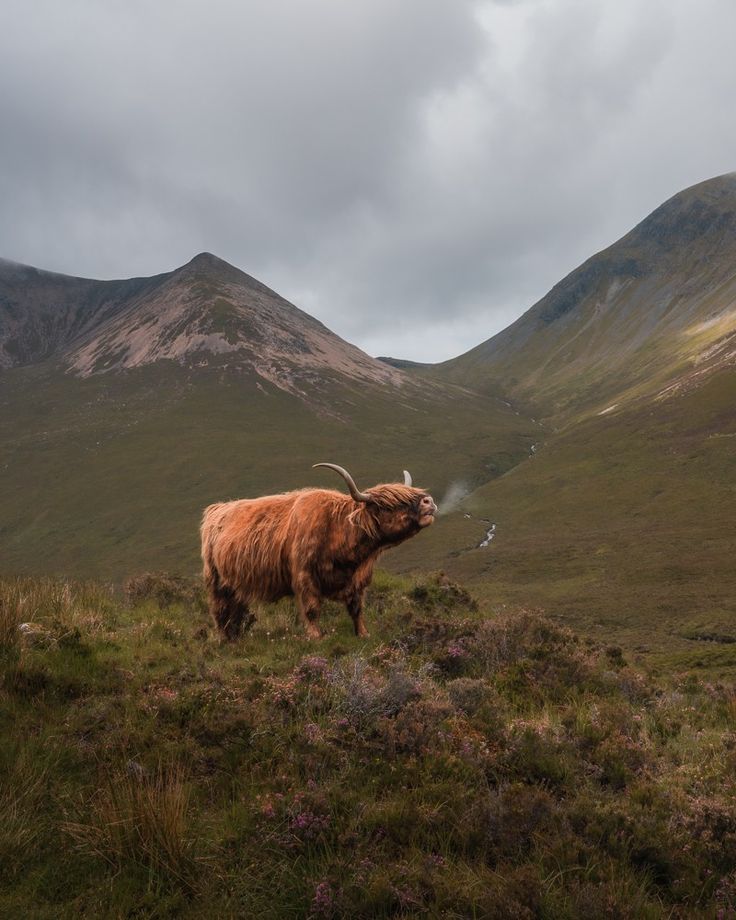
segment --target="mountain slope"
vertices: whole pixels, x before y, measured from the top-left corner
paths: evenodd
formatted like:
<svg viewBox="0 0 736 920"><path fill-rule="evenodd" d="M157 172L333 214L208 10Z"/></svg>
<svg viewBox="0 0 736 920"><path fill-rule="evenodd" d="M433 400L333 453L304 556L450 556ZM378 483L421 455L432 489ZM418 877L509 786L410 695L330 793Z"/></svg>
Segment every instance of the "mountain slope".
<svg viewBox="0 0 736 920"><path fill-rule="evenodd" d="M451 577L463 579L477 594L498 601L536 605L597 639L647 651L664 668L711 667L736 676L736 394L736 373L726 368L707 377L702 384L653 405L643 401L604 416L591 416L553 435L524 462L466 497L455 512L429 533L423 547L409 546L400 561L406 570L418 565L444 566ZM485 546L479 545L493 523L493 540Z"/></svg>
<svg viewBox="0 0 736 920"><path fill-rule="evenodd" d="M0 259L0 369L33 364L59 356L75 342L82 340L116 314L123 304L151 293L163 282L167 275L118 281L96 281L63 275Z"/></svg>
<svg viewBox="0 0 736 920"><path fill-rule="evenodd" d="M549 416L594 410L603 412L612 402L625 402L640 396L655 397L698 381L712 372L736 362L736 172L695 185L668 200L619 241L586 261L507 329L463 355L431 369L431 374L488 392L503 393Z"/></svg>

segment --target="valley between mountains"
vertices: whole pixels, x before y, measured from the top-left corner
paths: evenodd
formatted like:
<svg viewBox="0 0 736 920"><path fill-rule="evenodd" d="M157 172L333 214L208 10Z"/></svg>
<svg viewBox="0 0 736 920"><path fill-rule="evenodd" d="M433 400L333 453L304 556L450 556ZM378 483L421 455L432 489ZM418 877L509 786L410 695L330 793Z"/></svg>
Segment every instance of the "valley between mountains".
<svg viewBox="0 0 736 920"><path fill-rule="evenodd" d="M401 571L443 569L486 604L532 604L600 639L624 643L659 667L706 668L727 673L736 662L736 174L727 174L676 194L620 240L573 271L509 328L456 359L434 366L369 356L247 274L206 252L180 268L154 277L111 282L76 279L0 260L0 567L2 573L57 574L118 580L141 570L198 571L197 526L202 507L212 501L308 486L336 486L310 466L325 459L349 467L361 487L398 478L405 467L440 503L443 514L431 530L384 557L386 566Z"/></svg>

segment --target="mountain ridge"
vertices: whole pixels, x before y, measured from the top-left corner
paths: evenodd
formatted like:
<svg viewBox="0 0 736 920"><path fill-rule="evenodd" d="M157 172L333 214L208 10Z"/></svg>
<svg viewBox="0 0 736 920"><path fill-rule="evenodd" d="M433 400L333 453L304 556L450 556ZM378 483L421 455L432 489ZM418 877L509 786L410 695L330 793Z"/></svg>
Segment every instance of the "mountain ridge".
<svg viewBox="0 0 736 920"><path fill-rule="evenodd" d="M83 376L127 370L164 360L201 367L213 364L246 371L289 391L302 392L322 374L335 374L369 383L416 387L416 383L337 336L318 320L291 304L266 285L211 253L203 252L172 271L148 277L105 281L62 275L4 260L0 265L0 369L56 359L69 372Z"/></svg>

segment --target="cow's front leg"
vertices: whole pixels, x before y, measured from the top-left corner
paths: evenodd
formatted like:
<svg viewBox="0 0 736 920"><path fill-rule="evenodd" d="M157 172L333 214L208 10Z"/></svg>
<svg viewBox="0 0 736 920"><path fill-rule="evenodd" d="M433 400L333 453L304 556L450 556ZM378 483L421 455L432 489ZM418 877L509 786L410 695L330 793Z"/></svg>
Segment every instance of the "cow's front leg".
<svg viewBox="0 0 736 920"><path fill-rule="evenodd" d="M317 624L321 607L321 598L310 578L303 577L295 587L294 591L296 600L298 615L304 627L308 639L320 639L322 634Z"/></svg>
<svg viewBox="0 0 736 920"><path fill-rule="evenodd" d="M361 638L366 638L370 636L365 626L363 618L363 608L364 592L360 591L351 595L346 602L347 609L353 623L355 635Z"/></svg>

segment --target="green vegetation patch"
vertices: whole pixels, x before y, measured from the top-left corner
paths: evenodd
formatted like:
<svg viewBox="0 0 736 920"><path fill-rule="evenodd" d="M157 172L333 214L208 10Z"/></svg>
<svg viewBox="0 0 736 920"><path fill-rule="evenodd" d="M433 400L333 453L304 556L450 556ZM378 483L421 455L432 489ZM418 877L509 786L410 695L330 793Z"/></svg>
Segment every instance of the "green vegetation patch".
<svg viewBox="0 0 736 920"><path fill-rule="evenodd" d="M126 599L104 585L25 579L0 581L0 916L268 917L708 917L736 912L736 696L732 685L687 678L659 684L629 665L626 651L585 640L528 609L490 609L442 574L414 582L379 572L366 607L373 638L358 641L343 610L327 604L322 643L305 641L289 603L261 609L252 630L236 643L222 644L206 620L197 583L159 573L130 580Z"/></svg>

